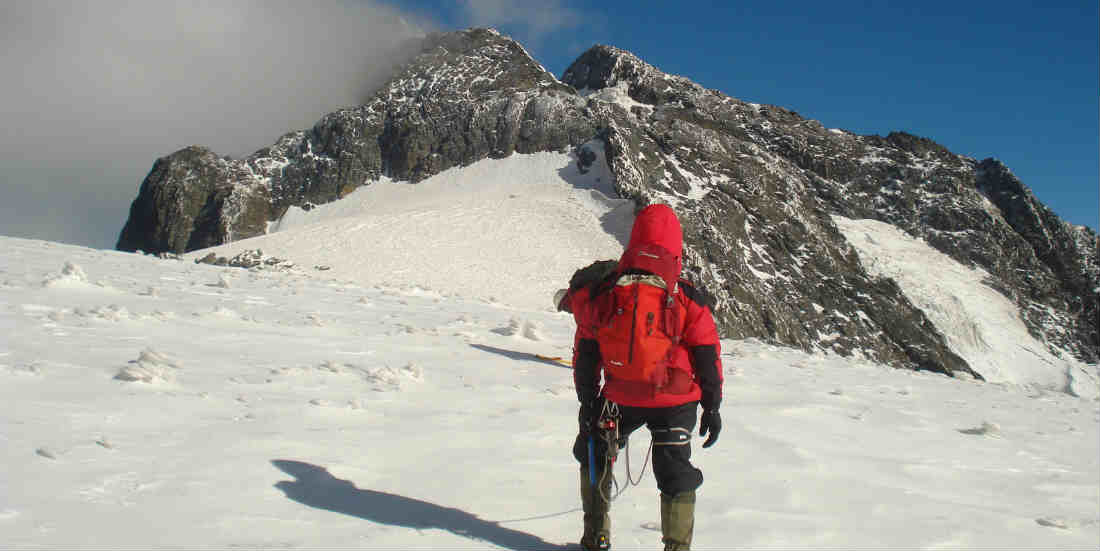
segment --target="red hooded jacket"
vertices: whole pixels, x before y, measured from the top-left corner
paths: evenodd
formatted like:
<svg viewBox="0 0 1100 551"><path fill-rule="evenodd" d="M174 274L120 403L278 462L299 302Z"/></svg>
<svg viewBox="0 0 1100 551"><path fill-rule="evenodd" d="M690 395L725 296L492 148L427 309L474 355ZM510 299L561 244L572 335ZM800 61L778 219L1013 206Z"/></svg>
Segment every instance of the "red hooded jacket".
<svg viewBox="0 0 1100 551"><path fill-rule="evenodd" d="M602 280L572 288L563 300L564 309L572 311L577 325L574 352L574 381L579 399L584 403L593 399L600 393L601 374L603 379L602 395L620 405L640 407L672 407L699 400L705 409L718 409L723 381L719 338L707 295L679 276L682 265L682 232L680 224L671 208L662 204L646 206L636 217L629 242L614 272ZM602 282L628 271L653 273L677 281L673 296L678 308L681 340L675 349L669 384L659 390L650 384L616 380L604 371L596 335L599 321L593 294ZM656 246L674 256L676 265L672 268L650 264L651 256L644 253Z"/></svg>

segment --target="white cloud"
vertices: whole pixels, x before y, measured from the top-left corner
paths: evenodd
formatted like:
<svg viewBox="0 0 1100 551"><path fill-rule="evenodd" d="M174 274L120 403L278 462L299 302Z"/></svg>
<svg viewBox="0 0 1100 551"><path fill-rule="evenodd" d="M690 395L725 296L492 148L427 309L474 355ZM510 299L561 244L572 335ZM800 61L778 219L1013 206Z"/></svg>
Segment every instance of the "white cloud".
<svg viewBox="0 0 1100 551"><path fill-rule="evenodd" d="M6 75L0 96L0 234L41 238L102 247L111 246L126 217L126 209L155 158L192 144L203 144L222 154L242 156L271 143L284 132L309 127L325 113L359 102L388 76L394 61L393 47L418 32L405 14L374 1L303 3L286 0L178 1L163 0L72 2L8 1L0 3L0 74Z"/></svg>
<svg viewBox="0 0 1100 551"><path fill-rule="evenodd" d="M169 132L182 145L205 143L227 154L243 154L266 144L286 130L309 125L327 111L357 102L383 75L387 59L382 54L413 31L394 10L367 3L324 3L303 8L295 2L247 0L234 2L106 1L67 4L34 2L10 4L6 7L2 63L5 75L21 75L14 87L4 87L0 110L11 132L20 131L23 143L36 153L45 145L56 147L58 137L78 131L114 134L112 141L133 140L136 144Z"/></svg>

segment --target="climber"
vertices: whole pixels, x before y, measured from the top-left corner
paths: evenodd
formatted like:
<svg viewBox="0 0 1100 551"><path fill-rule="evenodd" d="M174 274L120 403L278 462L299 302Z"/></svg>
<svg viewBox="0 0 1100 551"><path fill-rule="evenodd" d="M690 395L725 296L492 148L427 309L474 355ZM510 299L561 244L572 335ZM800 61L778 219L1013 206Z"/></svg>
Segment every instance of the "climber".
<svg viewBox="0 0 1100 551"><path fill-rule="evenodd" d="M701 447L708 448L716 442L721 428L720 406L723 382L719 339L712 313L712 300L703 290L680 277L682 266L682 229L674 211L665 204L648 205L636 216L628 245L619 261L599 261L574 273L569 289L555 297L559 309L573 313L576 324L573 364L575 388L579 402L579 430L572 452L581 465L581 495L584 514L584 528L580 546L587 550L610 549L610 505L612 477L609 466L616 449L616 437L623 440L644 424L651 431L653 469L660 495L662 540L666 550L689 550L693 534L696 491L704 479L700 470L691 464L691 435L696 423L697 407L702 406L699 435L708 437Z"/></svg>

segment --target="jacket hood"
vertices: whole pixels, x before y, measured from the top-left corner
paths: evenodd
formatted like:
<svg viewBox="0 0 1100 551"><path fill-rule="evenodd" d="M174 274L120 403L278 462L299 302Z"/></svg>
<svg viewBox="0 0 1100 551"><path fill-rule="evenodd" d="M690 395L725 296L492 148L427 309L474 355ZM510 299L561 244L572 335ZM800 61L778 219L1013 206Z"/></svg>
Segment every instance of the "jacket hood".
<svg viewBox="0 0 1100 551"><path fill-rule="evenodd" d="M672 208L664 204L656 204L645 207L637 216L633 225L627 249L636 249L646 245L657 245L663 248L677 258L681 258L683 246L681 225Z"/></svg>
<svg viewBox="0 0 1100 551"><path fill-rule="evenodd" d="M632 228L630 240L618 264L619 273L629 270L640 270L660 276L664 280L666 289L673 289L682 269L682 253L683 249L681 225L672 209L665 204L655 204L645 208L637 215Z"/></svg>

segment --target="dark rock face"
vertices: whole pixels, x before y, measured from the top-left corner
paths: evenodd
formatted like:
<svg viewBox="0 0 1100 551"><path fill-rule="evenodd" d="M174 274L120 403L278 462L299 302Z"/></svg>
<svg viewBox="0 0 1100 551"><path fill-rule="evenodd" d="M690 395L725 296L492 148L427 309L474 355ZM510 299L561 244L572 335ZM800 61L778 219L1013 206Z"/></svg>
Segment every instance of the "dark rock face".
<svg viewBox="0 0 1100 551"><path fill-rule="evenodd" d="M569 67L560 82L533 61L519 45L491 30L474 30L426 37L419 53L364 105L329 114L308 131L292 133L243 160L225 160L202 148L192 147L158 160L141 188L119 242L118 249L182 252L264 233L266 221L278 219L289 206L327 203L384 176L414 182L447 169L490 157L573 148L596 137L603 141L618 193L640 203L663 202L672 205L684 223L687 273L716 296L719 323L726 338L756 337L805 349L823 349L907 368L977 375L955 354L922 311L909 302L894 281L869 275L831 217L874 218L894 225L965 264L987 271L989 284L1016 302L1034 336L1083 360L1097 362L1097 237L1091 230L1069 226L1048 210L1000 162L960 157L928 139L897 132L885 136L860 136L820 125L783 108L745 103L660 71L627 52L606 46L593 47ZM582 170L587 155L578 150Z"/></svg>
<svg viewBox="0 0 1100 551"><path fill-rule="evenodd" d="M666 75L624 51L598 45L582 56L566 72L562 80L582 90L623 89L636 104L627 111L611 105L602 114L621 194L641 200L675 203L688 220L691 268L718 295L724 326L745 335L761 335L803 347L828 347L843 354L857 349L877 360L951 372L957 365L928 321L890 284L869 279L828 216L876 219L899 227L966 265L983 268L990 276L988 283L1015 302L1034 336L1087 362L1097 362L1097 286L1097 237L1090 229L1068 225L1045 207L997 160L978 161L954 154L931 140L896 131L887 136L860 136L827 128L779 107L747 104L702 88L684 78Z"/></svg>
<svg viewBox="0 0 1100 551"><path fill-rule="evenodd" d="M159 160L143 184L117 246L119 250L171 251L177 253L262 234L266 226L254 222L278 219L290 205L325 204L383 176L415 182L455 166L463 166L485 158L563 149L590 139L596 133L592 121L584 115L585 101L536 63L519 44L491 30L477 29L464 32L428 35L420 52L364 105L331 113L309 130L286 134L275 143L241 160L222 160L203 148L190 147ZM222 213L218 208L226 199L217 194L240 187L250 188L250 193L266 193L270 200L241 205L236 212ZM232 228L211 230L212 215ZM183 206L174 204L174 197L185 197Z"/></svg>
<svg viewBox="0 0 1100 551"><path fill-rule="evenodd" d="M975 166L976 188L996 206L1004 220L1027 245L1023 249L1032 254L1012 255L1001 258L1018 259L1015 263L992 263L988 268L1004 286L1003 291L1019 305L1025 321L1037 334L1091 362L1096 362L1100 344L1098 325L1100 321L1100 301L1097 294L1100 286L1100 269L1097 262L1098 242L1096 234L1084 227L1075 227L1064 222L1045 206L999 161L988 159Z"/></svg>
<svg viewBox="0 0 1100 551"><path fill-rule="evenodd" d="M174 252L180 253L264 233L270 214L271 203L268 188L255 182L246 164L221 158L208 149L192 146L157 160L141 187L139 194L132 204L129 217L121 233L117 248L124 251L143 250L150 253Z"/></svg>
<svg viewBox="0 0 1100 551"><path fill-rule="evenodd" d="M959 371L973 373L962 359L950 351L922 312L908 301L894 282L870 278L814 193L811 177L757 136L778 126L807 122L782 109L752 106L704 89L685 79L664 74L628 53L612 48L597 46L568 68L562 80L583 90L617 90L637 103L628 109L604 92L592 93L593 109L606 131L609 161L616 176L619 193L643 203L662 202L674 205L684 224L687 270L716 296L718 320L726 337L760 337L805 349L824 348L846 355L860 353L873 360L894 365L952 373Z"/></svg>

